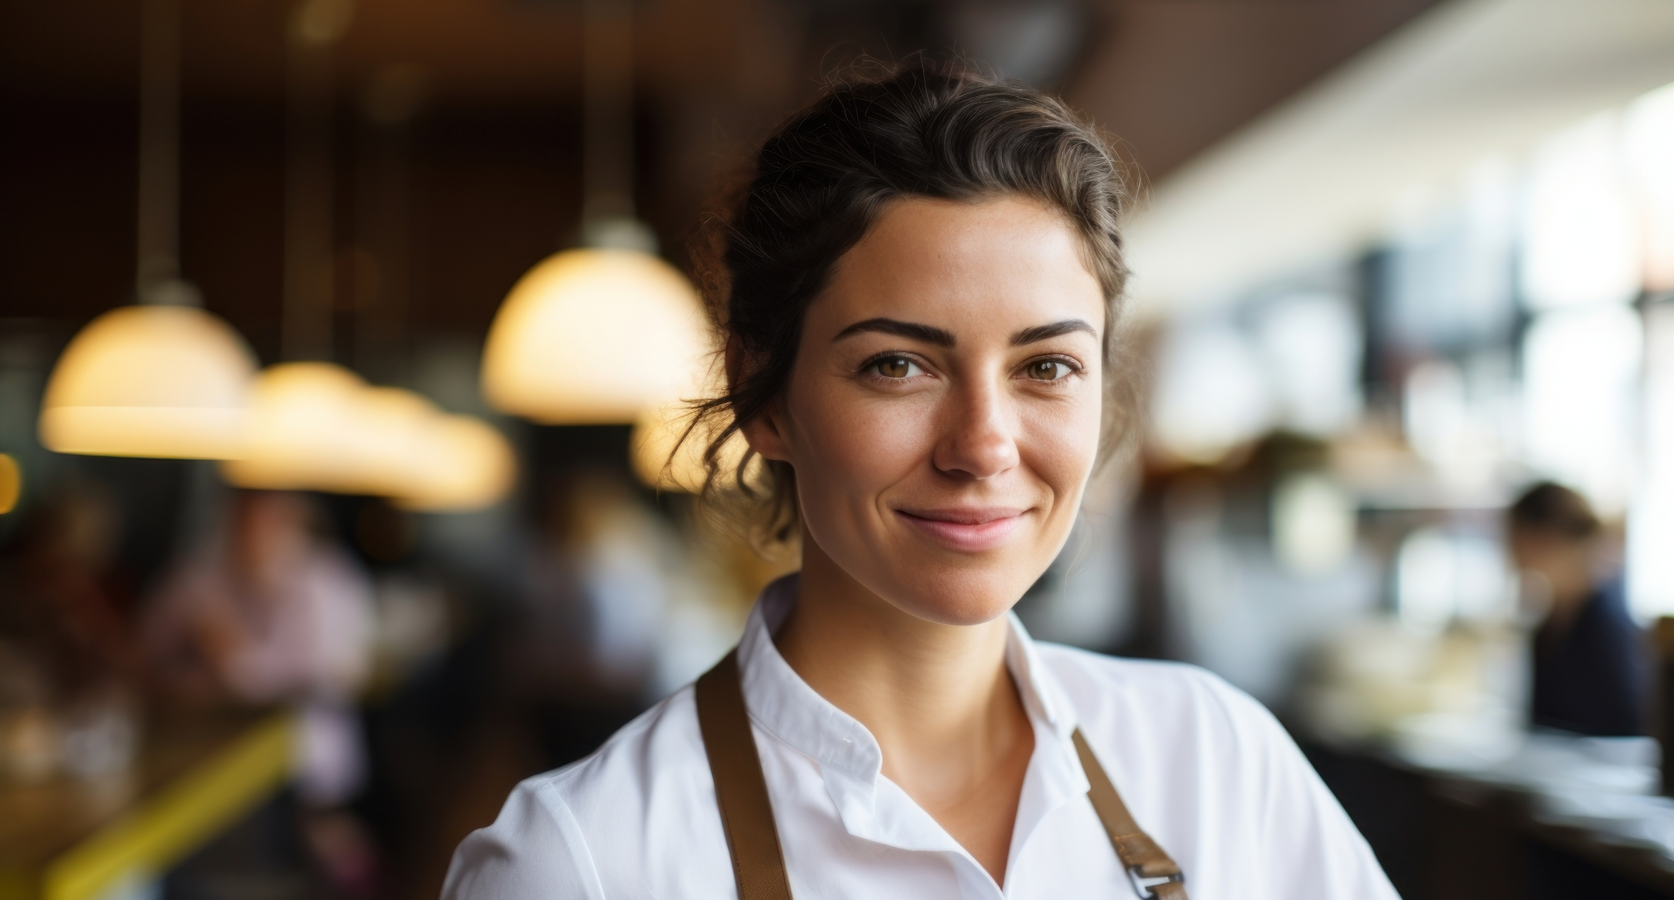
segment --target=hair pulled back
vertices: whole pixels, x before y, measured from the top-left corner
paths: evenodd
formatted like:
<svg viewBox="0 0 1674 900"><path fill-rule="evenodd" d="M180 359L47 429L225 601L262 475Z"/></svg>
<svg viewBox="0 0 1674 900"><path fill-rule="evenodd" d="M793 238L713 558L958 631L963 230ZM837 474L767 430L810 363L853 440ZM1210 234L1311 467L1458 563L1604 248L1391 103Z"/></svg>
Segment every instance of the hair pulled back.
<svg viewBox="0 0 1674 900"><path fill-rule="evenodd" d="M1119 225L1129 196L1117 160L1092 126L1056 99L1021 83L992 80L961 65L922 60L900 67L869 66L834 79L812 104L790 117L761 146L750 181L729 218L713 222L698 253L708 311L732 361L725 394L698 403L686 437L707 436L705 498L712 503L745 507L764 538L784 541L797 525L794 472L788 464L722 450L742 426L761 415L784 390L796 357L806 311L826 286L836 261L859 241L891 200L916 197L975 202L1008 194L1029 197L1062 212L1081 238L1084 261L1101 286L1106 304L1104 425L1101 461L1125 438L1134 408L1132 379L1119 372L1117 326L1126 276Z"/></svg>

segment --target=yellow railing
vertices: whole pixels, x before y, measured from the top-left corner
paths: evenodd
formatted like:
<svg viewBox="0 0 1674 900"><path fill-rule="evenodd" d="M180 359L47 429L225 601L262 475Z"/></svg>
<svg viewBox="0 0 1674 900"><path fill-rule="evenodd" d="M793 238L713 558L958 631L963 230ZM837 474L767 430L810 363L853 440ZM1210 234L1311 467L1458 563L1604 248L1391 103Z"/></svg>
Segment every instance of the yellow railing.
<svg viewBox="0 0 1674 900"><path fill-rule="evenodd" d="M235 740L218 755L169 784L50 862L37 879L15 872L0 880L0 898L26 900L97 900L124 884L142 883L165 872L270 795L289 776L293 755L293 716L281 713L260 722Z"/></svg>

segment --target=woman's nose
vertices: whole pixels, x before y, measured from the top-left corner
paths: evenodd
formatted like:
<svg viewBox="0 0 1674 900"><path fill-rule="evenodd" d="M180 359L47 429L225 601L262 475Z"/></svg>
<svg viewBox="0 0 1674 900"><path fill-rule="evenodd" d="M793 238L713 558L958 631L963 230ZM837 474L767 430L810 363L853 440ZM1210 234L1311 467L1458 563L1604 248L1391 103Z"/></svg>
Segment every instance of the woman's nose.
<svg viewBox="0 0 1674 900"><path fill-rule="evenodd" d="M939 471L969 479L987 479L1007 471L1018 464L1019 457L1015 433L1015 418L1001 387L992 385L969 385L963 389L950 392L948 409L943 410L941 416L942 431L932 461Z"/></svg>

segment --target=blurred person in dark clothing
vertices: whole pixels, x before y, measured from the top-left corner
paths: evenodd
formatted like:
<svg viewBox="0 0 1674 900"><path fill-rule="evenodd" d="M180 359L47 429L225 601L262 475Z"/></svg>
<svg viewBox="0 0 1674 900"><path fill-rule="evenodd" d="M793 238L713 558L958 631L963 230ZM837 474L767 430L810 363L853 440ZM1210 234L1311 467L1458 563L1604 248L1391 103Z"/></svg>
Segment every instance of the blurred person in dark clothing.
<svg viewBox="0 0 1674 900"><path fill-rule="evenodd" d="M1629 736L1643 734L1649 672L1643 633L1628 612L1620 572L1600 577L1601 524L1587 501L1577 492L1548 481L1531 486L1508 510L1508 533L1511 556L1523 577L1534 582L1548 603L1546 615L1535 635L1532 696L1532 725L1596 736Z"/></svg>
<svg viewBox="0 0 1674 900"><path fill-rule="evenodd" d="M114 565L121 532L119 516L106 496L89 483L62 485L32 515L0 563L0 769L28 780L43 778L60 769L91 780L117 774L130 766L137 746L139 700L132 689L139 673L138 659Z"/></svg>
<svg viewBox="0 0 1674 900"><path fill-rule="evenodd" d="M122 604L107 582L119 534L119 519L105 496L86 486L73 486L59 492L34 515L0 569L0 640L14 641L43 664L56 691L68 698L133 676L136 659Z"/></svg>

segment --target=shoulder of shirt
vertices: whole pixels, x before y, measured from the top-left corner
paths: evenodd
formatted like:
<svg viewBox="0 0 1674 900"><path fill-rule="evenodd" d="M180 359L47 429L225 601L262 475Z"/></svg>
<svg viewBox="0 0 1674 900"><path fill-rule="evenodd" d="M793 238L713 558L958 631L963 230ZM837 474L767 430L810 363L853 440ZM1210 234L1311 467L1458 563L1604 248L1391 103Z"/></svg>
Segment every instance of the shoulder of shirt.
<svg viewBox="0 0 1674 900"><path fill-rule="evenodd" d="M688 685L659 702L621 728L590 755L563 767L525 779L515 790L533 795L544 804L558 802L586 828L591 808L611 797L621 798L624 792L643 794L653 790L657 782L680 781L693 777L692 768L700 769L702 779L710 776L697 720L693 686Z"/></svg>
<svg viewBox="0 0 1674 900"><path fill-rule="evenodd" d="M1266 707L1216 674L1195 665L1182 662L1121 658L1048 642L1036 642L1037 657L1050 672L1083 723L1092 726L1117 718L1130 722L1135 715L1240 732L1279 727Z"/></svg>

